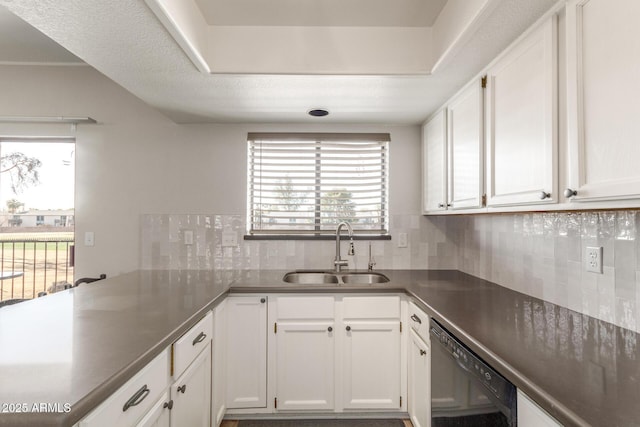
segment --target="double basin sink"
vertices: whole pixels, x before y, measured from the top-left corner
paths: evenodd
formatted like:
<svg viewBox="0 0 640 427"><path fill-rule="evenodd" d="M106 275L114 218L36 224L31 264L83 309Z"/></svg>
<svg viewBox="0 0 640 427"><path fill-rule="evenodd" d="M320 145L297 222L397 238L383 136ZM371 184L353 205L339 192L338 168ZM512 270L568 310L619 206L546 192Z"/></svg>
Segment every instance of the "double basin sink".
<svg viewBox="0 0 640 427"><path fill-rule="evenodd" d="M283 278L283 281L288 283L314 285L332 284L345 285L363 285L383 283L389 282L389 278L383 274L371 272L346 272L324 271L308 271L300 270L287 273Z"/></svg>

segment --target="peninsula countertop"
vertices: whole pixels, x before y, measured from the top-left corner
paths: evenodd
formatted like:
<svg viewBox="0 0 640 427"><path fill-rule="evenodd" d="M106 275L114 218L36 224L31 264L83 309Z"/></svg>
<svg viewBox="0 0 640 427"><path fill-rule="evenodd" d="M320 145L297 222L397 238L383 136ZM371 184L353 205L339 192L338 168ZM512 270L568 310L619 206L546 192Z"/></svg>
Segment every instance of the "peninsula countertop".
<svg viewBox="0 0 640 427"><path fill-rule="evenodd" d="M0 403L26 404L31 410L44 403L60 410L47 413L29 411L24 414L0 413L0 425L42 425L71 426L94 408L189 328L229 293L292 293L395 292L406 293L426 311L552 415L565 425L640 426L640 381L639 341L636 333L457 271L411 270L382 270L391 279L389 283L370 285L295 285L281 281L285 271L269 270L234 271L137 271L0 309Z"/></svg>

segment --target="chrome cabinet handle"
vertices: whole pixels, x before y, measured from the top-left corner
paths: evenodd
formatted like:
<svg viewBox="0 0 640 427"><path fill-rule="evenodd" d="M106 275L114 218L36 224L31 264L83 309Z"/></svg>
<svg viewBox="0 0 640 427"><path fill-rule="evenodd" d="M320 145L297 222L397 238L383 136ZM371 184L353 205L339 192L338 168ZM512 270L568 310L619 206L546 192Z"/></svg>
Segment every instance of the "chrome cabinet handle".
<svg viewBox="0 0 640 427"><path fill-rule="evenodd" d="M328 332L332 332L333 330L333 329L330 325L328 328Z"/></svg>
<svg viewBox="0 0 640 427"><path fill-rule="evenodd" d="M544 191L541 191L539 196L541 200L544 200L551 197L551 193L548 193L543 190Z"/></svg>
<svg viewBox="0 0 640 427"><path fill-rule="evenodd" d="M166 402L163 404L163 408L169 408L167 409L172 410L173 406L173 400L168 401L170 402Z"/></svg>
<svg viewBox="0 0 640 427"><path fill-rule="evenodd" d="M426 355L426 351L422 349L420 349L420 355L422 356Z"/></svg>
<svg viewBox="0 0 640 427"><path fill-rule="evenodd" d="M204 332L200 332L200 334L193 340L192 345L194 345L194 346L199 343L203 341L206 337L207 336Z"/></svg>
<svg viewBox="0 0 640 427"><path fill-rule="evenodd" d="M570 198L577 195L577 190L574 190L570 188L566 188L564 192L564 196L567 198Z"/></svg>
<svg viewBox="0 0 640 427"><path fill-rule="evenodd" d="M351 331L351 327L350 326L346 326L346 331Z"/></svg>
<svg viewBox="0 0 640 427"><path fill-rule="evenodd" d="M145 384L124 404L123 409L123 413L131 407L136 406L142 402L148 395L150 391L146 384Z"/></svg>
<svg viewBox="0 0 640 427"><path fill-rule="evenodd" d="M180 385L177 389L177 392L180 392L184 394L186 391L186 384L185 384L181 386Z"/></svg>
<svg viewBox="0 0 640 427"><path fill-rule="evenodd" d="M420 324L422 323L420 318L417 315L413 314L412 314L410 318L414 321Z"/></svg>

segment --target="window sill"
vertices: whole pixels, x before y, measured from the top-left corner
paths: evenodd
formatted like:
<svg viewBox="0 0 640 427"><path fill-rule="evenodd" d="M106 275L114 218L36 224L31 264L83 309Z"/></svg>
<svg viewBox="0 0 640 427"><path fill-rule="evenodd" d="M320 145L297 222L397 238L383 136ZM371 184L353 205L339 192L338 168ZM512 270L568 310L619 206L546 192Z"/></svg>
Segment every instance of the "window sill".
<svg viewBox="0 0 640 427"><path fill-rule="evenodd" d="M335 234L333 235L244 235L244 240L335 240L336 238ZM390 240L392 239L391 235L354 235L352 240ZM347 239L349 238L345 233L341 234L341 239Z"/></svg>

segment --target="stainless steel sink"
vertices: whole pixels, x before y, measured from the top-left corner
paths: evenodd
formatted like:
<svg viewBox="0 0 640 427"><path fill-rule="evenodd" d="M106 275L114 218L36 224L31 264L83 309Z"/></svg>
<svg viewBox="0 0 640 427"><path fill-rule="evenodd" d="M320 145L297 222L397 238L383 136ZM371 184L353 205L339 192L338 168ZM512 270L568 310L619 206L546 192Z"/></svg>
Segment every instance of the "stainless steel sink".
<svg viewBox="0 0 640 427"><path fill-rule="evenodd" d="M363 285L389 282L389 278L381 273L363 272L346 272L342 273L332 272L304 271L296 271L287 273L283 278L283 281L288 283L314 285L331 284L346 284Z"/></svg>
<svg viewBox="0 0 640 427"><path fill-rule="evenodd" d="M349 273L341 275L341 279L344 284L366 284L385 283L389 282L389 278L381 273Z"/></svg>
<svg viewBox="0 0 640 427"><path fill-rule="evenodd" d="M303 284L335 284L339 283L338 277L334 274L321 272L289 272L283 277L283 281L288 283Z"/></svg>

